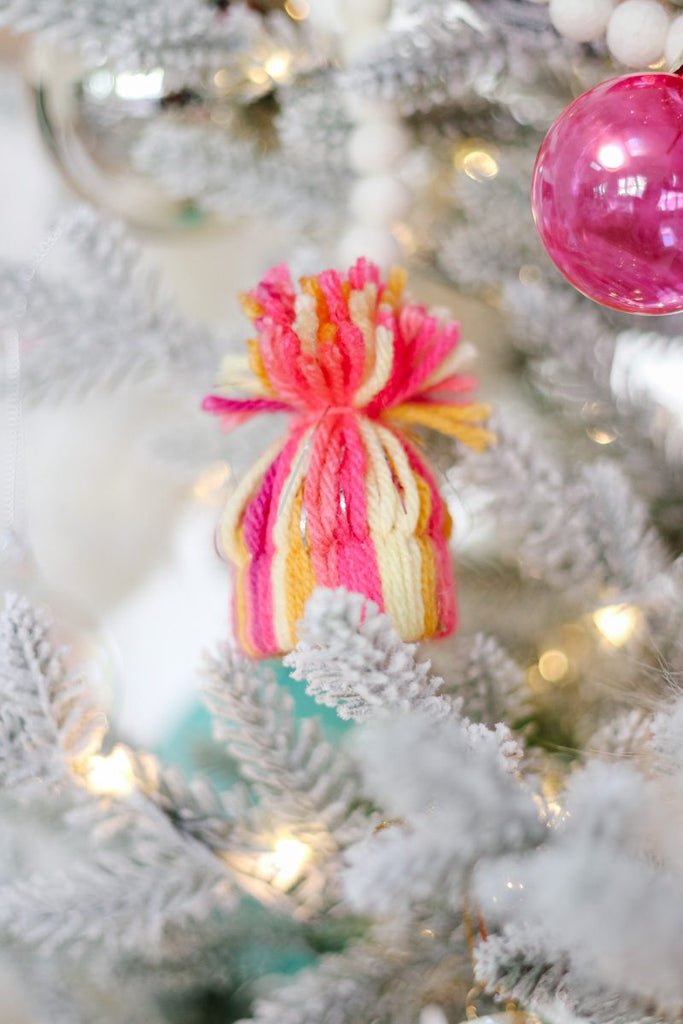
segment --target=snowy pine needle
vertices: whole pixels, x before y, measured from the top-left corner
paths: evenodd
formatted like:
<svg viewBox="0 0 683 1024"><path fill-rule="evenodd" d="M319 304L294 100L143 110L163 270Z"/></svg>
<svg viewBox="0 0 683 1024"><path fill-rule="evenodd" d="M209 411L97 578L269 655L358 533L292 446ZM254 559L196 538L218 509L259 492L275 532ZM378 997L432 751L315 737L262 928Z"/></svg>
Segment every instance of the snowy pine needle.
<svg viewBox="0 0 683 1024"><path fill-rule="evenodd" d="M429 663L416 661L417 646L403 643L388 616L380 612L375 604L362 596L344 591L319 589L309 601L299 629L300 641L296 649L285 658L285 664L291 668L293 679L306 681L306 692L322 704L336 708L341 718L362 720L371 715L412 710L424 712L437 719L459 711L460 701L437 694L443 680L431 676Z"/></svg>
<svg viewBox="0 0 683 1024"><path fill-rule="evenodd" d="M33 608L26 599L8 593L0 620L0 777L4 789L18 791L40 785L54 786L73 781L72 770L75 763L86 758L99 748L107 721L97 707L83 677L66 664L64 652L55 646L50 637L50 623L46 616Z"/></svg>
<svg viewBox="0 0 683 1024"><path fill-rule="evenodd" d="M23 349L23 387L29 401L84 395L103 387L111 389L126 384L145 382L174 384L180 389L193 379L198 390L207 386L231 341L222 333L186 321L161 283L159 274L145 263L141 248L122 225L83 207L77 207L63 217L53 233L46 258L26 267L0 266L0 310L15 318ZM60 267L67 258L70 272L66 278L51 265L58 256Z"/></svg>

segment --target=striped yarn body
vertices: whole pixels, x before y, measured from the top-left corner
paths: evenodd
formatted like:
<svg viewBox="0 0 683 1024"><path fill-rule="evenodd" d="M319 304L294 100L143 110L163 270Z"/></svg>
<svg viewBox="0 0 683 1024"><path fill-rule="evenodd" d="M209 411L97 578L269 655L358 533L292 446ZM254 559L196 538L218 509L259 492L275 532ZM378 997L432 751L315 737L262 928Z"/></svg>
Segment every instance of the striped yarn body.
<svg viewBox="0 0 683 1024"><path fill-rule="evenodd" d="M249 343L249 375L233 360L226 363L226 388L238 384L249 393L243 397L208 396L203 407L222 416L228 428L259 412L287 412L291 417L288 437L263 455L239 485L226 508L219 531L221 549L236 566L235 631L243 649L254 657L288 652L296 643L296 625L315 586L342 587L365 595L390 614L405 640L451 633L456 624L454 585L448 547L451 521L433 477L409 431L419 424L453 435L474 447L485 447L493 438L481 425L487 407L461 401L474 382L456 373L454 355L459 335L457 323L442 324L422 307L401 304L402 276L395 272L385 285L375 266L360 259L345 277L331 270L302 281L302 290L296 294L285 267L276 267L244 301L258 331L258 340Z"/></svg>

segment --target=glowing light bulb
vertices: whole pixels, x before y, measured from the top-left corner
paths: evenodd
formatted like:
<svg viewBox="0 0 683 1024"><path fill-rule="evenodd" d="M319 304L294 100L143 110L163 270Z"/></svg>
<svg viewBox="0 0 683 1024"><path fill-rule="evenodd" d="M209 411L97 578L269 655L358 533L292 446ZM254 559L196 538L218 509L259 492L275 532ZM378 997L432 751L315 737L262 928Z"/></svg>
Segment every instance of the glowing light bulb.
<svg viewBox="0 0 683 1024"><path fill-rule="evenodd" d="M273 851L261 855L258 859L258 875L269 881L271 885L284 892L291 888L300 877L305 866L310 859L312 854L311 847L302 841L288 837L282 837L276 840Z"/></svg>
<svg viewBox="0 0 683 1024"><path fill-rule="evenodd" d="M466 156L463 162L463 169L468 176L474 180L479 180L483 179L488 180L496 177L499 172L499 166L496 160L488 153L484 151L474 151Z"/></svg>
<svg viewBox="0 0 683 1024"><path fill-rule="evenodd" d="M496 177L499 172L499 166L496 156L498 151L492 146L480 139L469 139L462 142L457 146L454 155L454 165L459 170L463 170L467 176L476 181L489 180Z"/></svg>
<svg viewBox="0 0 683 1024"><path fill-rule="evenodd" d="M264 69L270 78L276 81L283 80L287 75L290 69L292 61L291 55L284 51L279 51L272 54L264 63Z"/></svg>
<svg viewBox="0 0 683 1024"><path fill-rule="evenodd" d="M569 661L566 655L562 650L552 649L544 652L540 658L538 664L538 669L541 676L548 682L559 682L565 678L569 669Z"/></svg>
<svg viewBox="0 0 683 1024"><path fill-rule="evenodd" d="M135 779L132 765L129 756L123 747L116 746L108 756L98 755L93 756L87 761L84 772L86 785L92 792L101 795L114 795L121 796L129 793L135 788Z"/></svg>
<svg viewBox="0 0 683 1024"><path fill-rule="evenodd" d="M633 606L623 604L606 606L596 611L593 615L593 620L600 633L614 646L622 646L636 629L639 619L638 609Z"/></svg>
<svg viewBox="0 0 683 1024"><path fill-rule="evenodd" d="M587 429L588 436L596 443L600 445L608 445L614 442L617 436L614 432L595 427Z"/></svg>
<svg viewBox="0 0 683 1024"><path fill-rule="evenodd" d="M311 9L310 4L305 0L287 0L284 6L284 10L292 19L297 21L302 20L309 16Z"/></svg>
<svg viewBox="0 0 683 1024"><path fill-rule="evenodd" d="M269 79L267 71L261 67L256 66L249 69L247 76L252 83L259 85L264 85Z"/></svg>

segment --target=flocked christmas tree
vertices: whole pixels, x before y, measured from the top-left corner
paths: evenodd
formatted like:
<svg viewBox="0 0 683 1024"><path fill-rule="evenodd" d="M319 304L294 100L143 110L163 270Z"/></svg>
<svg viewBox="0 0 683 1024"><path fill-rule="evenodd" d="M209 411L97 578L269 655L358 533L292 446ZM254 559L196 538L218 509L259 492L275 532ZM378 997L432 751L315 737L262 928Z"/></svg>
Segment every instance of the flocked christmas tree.
<svg viewBox="0 0 683 1024"><path fill-rule="evenodd" d="M533 164L544 130L573 96L629 66L682 63L681 17L654 1L470 0L269 4L132 2L110 10L86 0L2 0L3 19L45 46L70 46L69 110L50 102L55 84L43 69L37 100L62 166L87 194L139 224L201 223L229 233L244 214L268 262L288 261L304 280L297 306L281 270L245 303L260 341L251 343L251 379L240 361L250 329L245 319L216 330L186 317L149 268L144 236L90 207L68 212L31 266L2 268L6 472L2 576L8 583L0 629L0 918L3 956L30 993L34 1019L47 1022L259 1022L263 1024L441 1024L490 1013L609 1024L682 1019L683 864L682 567L683 461L678 320L644 320L597 306L559 278L535 235L528 202ZM177 422L144 440L170 472L193 479L221 456L251 482L220 536L235 561L269 523L268 579L297 565L297 587L262 589L245 555L236 601L236 635L253 655L288 649L289 684L279 663L248 660L230 637L226 572L225 631L196 673L214 725L210 770L189 773L133 748L106 721L88 679L23 580L26 561L17 494L22 385L26 410L114 392L174 396ZM479 391L495 410L486 430L482 405L455 405L471 350L447 323L475 301L493 324L480 348ZM390 276L379 305L365 263L343 279L316 276L327 265L346 271L360 257L409 266L411 302L449 306L449 312L400 314L398 276ZM84 150L124 162L139 204L102 189L101 169L84 173L57 117L71 117ZM439 562L449 514L440 515L437 483L452 515L460 623L456 634L418 646L400 639L450 632L450 566ZM372 535L355 563L339 538L363 502ZM245 413L293 412L292 426L241 426ZM291 314L300 348L279 352L277 327ZM390 499L397 546L375 544ZM304 691L346 728L297 708ZM216 388L208 406L229 420L223 435L199 403ZM389 367L398 350L413 353L400 381ZM314 563L328 531L339 561Z"/></svg>

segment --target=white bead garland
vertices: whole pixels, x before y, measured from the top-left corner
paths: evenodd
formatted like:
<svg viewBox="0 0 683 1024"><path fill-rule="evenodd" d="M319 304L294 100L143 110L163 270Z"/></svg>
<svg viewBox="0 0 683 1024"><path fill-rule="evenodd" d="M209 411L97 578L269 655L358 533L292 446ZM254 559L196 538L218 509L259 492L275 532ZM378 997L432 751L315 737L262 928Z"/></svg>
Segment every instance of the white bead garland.
<svg viewBox="0 0 683 1024"><path fill-rule="evenodd" d="M359 25L382 25L387 19L391 12L392 0L343 0L342 8L344 17L349 27L354 29Z"/></svg>
<svg viewBox="0 0 683 1024"><path fill-rule="evenodd" d="M383 101L350 94L345 104L355 126L351 133L348 144L349 164L358 177L351 187L349 201L352 219L338 243L337 254L340 265L345 268L361 256L367 256L385 270L402 259L401 248L390 228L410 210L410 191L398 175L402 159L410 149L411 137L394 105ZM347 59L352 58L361 50L381 37L385 23L391 11L391 0L342 0L342 14L347 24L344 46Z"/></svg>
<svg viewBox="0 0 683 1024"><path fill-rule="evenodd" d="M616 0L550 0L549 10L551 22L557 31L566 38L576 42L587 42L596 40L603 35L615 6Z"/></svg>
<svg viewBox="0 0 683 1024"><path fill-rule="evenodd" d="M442 1008L434 1004L430 1004L422 1009L419 1019L419 1024L448 1024L448 1019Z"/></svg>
<svg viewBox="0 0 683 1024"><path fill-rule="evenodd" d="M669 28L666 42L665 53L665 57L667 64L672 70L676 70L679 66L683 65L683 15L679 15L672 22Z"/></svg>
<svg viewBox="0 0 683 1024"><path fill-rule="evenodd" d="M643 68L660 60L664 55L669 23L668 13L658 0L624 0L615 9L610 19L607 30L607 46L615 59L629 67Z"/></svg>
<svg viewBox="0 0 683 1024"><path fill-rule="evenodd" d="M410 136L399 123L389 121L384 123L371 122L367 123L360 123L352 133L349 143L348 154L352 169L361 175L377 175L391 172L410 147Z"/></svg>
<svg viewBox="0 0 683 1024"><path fill-rule="evenodd" d="M389 174L381 174L359 179L352 187L350 194L350 208L357 222L379 226L385 225L405 217L410 208L411 192L401 180Z"/></svg>
<svg viewBox="0 0 683 1024"><path fill-rule="evenodd" d="M549 13L551 22L559 34L577 43L595 42L606 34L607 46L616 63L635 69L643 70L665 59L673 71L683 62L679 59L683 50L678 16L670 26L671 19L683 5L683 0L549 0Z"/></svg>
<svg viewBox="0 0 683 1024"><path fill-rule="evenodd" d="M399 244L386 226L380 226L358 223L353 223L344 233L338 244L337 252L341 267L346 268L353 264L361 255L366 257L385 269L402 261L402 251Z"/></svg>

